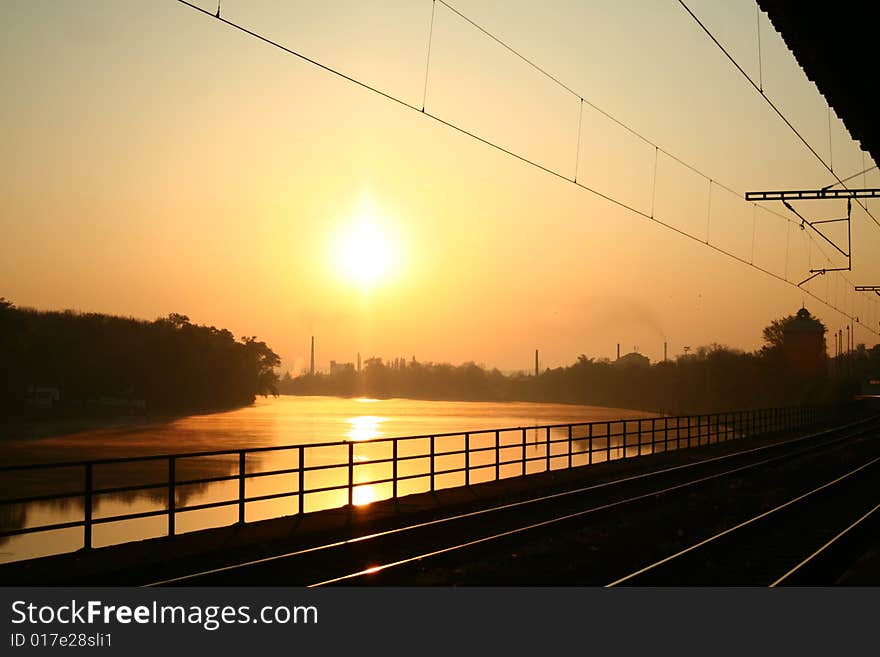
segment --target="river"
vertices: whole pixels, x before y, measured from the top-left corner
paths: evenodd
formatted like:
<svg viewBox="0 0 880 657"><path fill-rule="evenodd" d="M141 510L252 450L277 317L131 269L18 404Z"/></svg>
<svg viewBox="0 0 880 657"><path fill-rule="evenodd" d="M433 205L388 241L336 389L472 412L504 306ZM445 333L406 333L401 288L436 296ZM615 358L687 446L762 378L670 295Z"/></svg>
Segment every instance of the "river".
<svg viewBox="0 0 880 657"><path fill-rule="evenodd" d="M515 402L467 402L282 396L258 400L254 405L229 411L158 420L106 424L100 427L27 438L8 439L0 443L1 462L13 464L75 461L159 454L300 445L346 441L358 443L357 462L390 457L391 442L368 443L377 438L475 431L489 429L650 417L648 412L574 405ZM83 467L4 474L0 494L3 499L82 490ZM83 529L79 527L0 538L0 563L78 549L82 545ZM7 530L80 520L83 516L82 497L56 501L0 506L0 528ZM132 492L96 495L93 504L94 518L164 509L168 498L164 487ZM95 466L94 485L97 489L168 481L166 460L118 466ZM166 534L166 516L96 524L92 541L95 547ZM177 460L176 480L238 474L237 455ZM238 481L177 486L177 507L210 503L236 497ZM177 533L234 523L238 518L236 505L177 514ZM250 473L297 467L297 449L249 454L246 469ZM247 497L298 490L297 473L247 479ZM247 504L246 521L289 515L298 512L296 496ZM308 472L305 481L308 489L343 483L348 475L346 467ZM341 506L347 502L347 490L306 495L305 511ZM346 461L347 447L309 448L309 466ZM391 496L390 484L355 486L354 504L364 504ZM523 432L519 430L502 433L501 461L520 457ZM389 477L390 464L364 464L354 473L358 483ZM427 478L401 481L400 495L427 490ZM426 453L427 440L401 442L401 455ZM464 436L438 439L438 451L462 449ZM494 463L495 453L490 451L473 455L472 467ZM424 463L416 460L401 463L400 475L424 470ZM534 450L543 449L544 432L526 431ZM463 484L462 475L438 477L437 487ZM472 483L494 477L494 466L474 471ZM494 444L494 436L473 436L470 448L478 446ZM437 468L452 467L461 467L454 457L438 457ZM501 476L517 475L519 466L505 466ZM543 462L529 464L529 471L543 470Z"/></svg>

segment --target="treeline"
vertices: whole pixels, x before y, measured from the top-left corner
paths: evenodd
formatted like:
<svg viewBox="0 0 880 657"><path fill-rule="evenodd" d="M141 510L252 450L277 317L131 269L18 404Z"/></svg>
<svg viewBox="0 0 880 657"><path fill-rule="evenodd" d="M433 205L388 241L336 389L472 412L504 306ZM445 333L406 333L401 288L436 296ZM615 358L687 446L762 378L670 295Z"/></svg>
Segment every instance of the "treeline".
<svg viewBox="0 0 880 657"><path fill-rule="evenodd" d="M701 347L693 353L653 365L626 364L581 356L570 366L546 370L537 376L522 374L508 375L470 363L457 365L411 362L390 365L377 358L367 360L361 373L350 370L332 374L305 375L294 378L286 373L279 385L280 393L353 396L404 397L427 399L559 402L630 408L675 414L708 412L812 403L826 403L852 399L868 376L880 374L880 345L867 350L863 345L852 353L832 359L826 357L821 342L813 371L805 372L786 350L782 330L794 317L774 321L764 332L766 346L755 352L749 353L718 345Z"/></svg>
<svg viewBox="0 0 880 657"><path fill-rule="evenodd" d="M370 358L365 361L362 373L349 369L332 374L305 375L293 378L287 372L282 378L278 387L281 394L306 395L369 396L382 398L393 397L408 397L421 399L488 400L504 399L511 379L496 369L488 370L472 363L456 366L448 364L423 363L413 360L403 364L385 364L381 358Z"/></svg>
<svg viewBox="0 0 880 657"><path fill-rule="evenodd" d="M676 359L647 366L619 366L605 359L595 359L582 355L573 365L546 370L536 377L523 374L506 375L495 369L486 369L471 362L460 365L409 362L403 367L390 367L379 359L367 360L361 374L353 371L292 377L287 373L279 382L281 394L392 397L478 401L524 401L570 403L628 408L678 414L840 401L850 398L860 390L858 372L880 371L880 346L835 359L827 373L809 376L790 371L781 355L772 351L747 353L712 344Z"/></svg>
<svg viewBox="0 0 880 657"><path fill-rule="evenodd" d="M266 344L250 336L237 341L229 330L192 324L187 316L176 314L150 321L93 313L41 311L17 307L0 298L0 408L12 415L34 413L116 413L124 411L183 412L230 407L252 403L256 395L277 394L275 369L281 360Z"/></svg>

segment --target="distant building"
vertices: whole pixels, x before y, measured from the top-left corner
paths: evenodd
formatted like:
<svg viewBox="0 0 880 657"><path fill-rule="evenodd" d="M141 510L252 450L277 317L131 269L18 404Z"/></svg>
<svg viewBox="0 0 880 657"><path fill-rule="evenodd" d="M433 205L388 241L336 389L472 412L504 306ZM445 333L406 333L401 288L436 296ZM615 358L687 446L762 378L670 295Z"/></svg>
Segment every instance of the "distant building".
<svg viewBox="0 0 880 657"><path fill-rule="evenodd" d="M814 375L823 371L825 366L825 349L824 334L826 329L822 323L811 315L807 308L801 308L797 313L794 319L785 323L782 330L782 350L787 364L791 371L804 375Z"/></svg>
<svg viewBox="0 0 880 657"><path fill-rule="evenodd" d="M347 372L354 373L355 371L355 367L354 363L349 362L345 363L338 363L334 360L330 360L330 374L333 375L347 373Z"/></svg>
<svg viewBox="0 0 880 657"><path fill-rule="evenodd" d="M616 367L626 368L627 367L647 367L651 364L649 358L637 352L630 352L618 358L613 364Z"/></svg>

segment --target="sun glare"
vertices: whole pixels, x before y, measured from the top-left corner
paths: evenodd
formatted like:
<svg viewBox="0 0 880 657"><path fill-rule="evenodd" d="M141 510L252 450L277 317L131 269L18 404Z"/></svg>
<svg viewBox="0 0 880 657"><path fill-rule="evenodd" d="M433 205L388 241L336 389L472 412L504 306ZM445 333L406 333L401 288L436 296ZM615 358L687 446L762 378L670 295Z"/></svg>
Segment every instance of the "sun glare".
<svg viewBox="0 0 880 657"><path fill-rule="evenodd" d="M356 220L340 237L338 248L338 266L340 272L346 280L357 285L363 289L370 289L376 286L389 272L393 259L393 255L388 235L381 228L372 211L364 211Z"/></svg>

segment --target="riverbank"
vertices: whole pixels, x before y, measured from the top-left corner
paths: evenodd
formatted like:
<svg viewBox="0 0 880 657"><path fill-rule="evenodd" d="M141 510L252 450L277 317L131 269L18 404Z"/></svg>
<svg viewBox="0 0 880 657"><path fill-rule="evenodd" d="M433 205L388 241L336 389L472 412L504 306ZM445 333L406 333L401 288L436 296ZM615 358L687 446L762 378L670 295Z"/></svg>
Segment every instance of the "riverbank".
<svg viewBox="0 0 880 657"><path fill-rule="evenodd" d="M132 430L171 423L182 418L200 416L232 411L247 407L253 404L241 404L225 407L203 408L177 413L150 413L75 415L37 416L10 418L0 421L0 442L7 440L30 440L57 437L93 430Z"/></svg>

